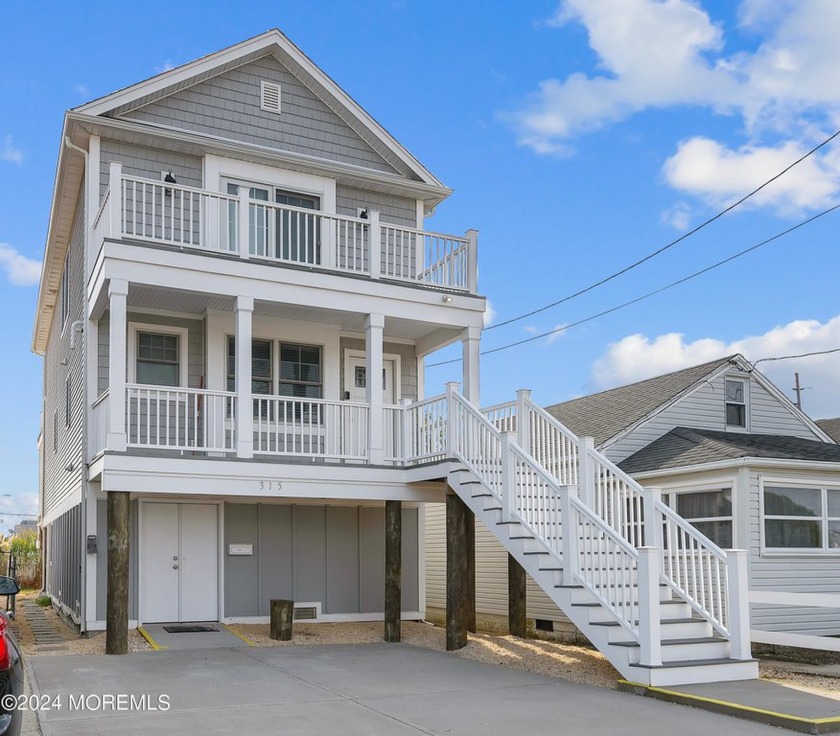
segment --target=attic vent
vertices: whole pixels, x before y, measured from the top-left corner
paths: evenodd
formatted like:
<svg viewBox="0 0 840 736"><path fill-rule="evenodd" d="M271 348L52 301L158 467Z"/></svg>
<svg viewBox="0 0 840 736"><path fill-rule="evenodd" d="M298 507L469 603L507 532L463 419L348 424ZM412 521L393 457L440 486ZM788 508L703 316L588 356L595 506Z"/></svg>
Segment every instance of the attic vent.
<svg viewBox="0 0 840 736"><path fill-rule="evenodd" d="M280 114L281 110L281 90L280 85L272 82L261 81L261 109L270 112Z"/></svg>
<svg viewBox="0 0 840 736"><path fill-rule="evenodd" d="M316 606L312 606L308 607L294 607L294 620L314 620L318 618L318 612Z"/></svg>

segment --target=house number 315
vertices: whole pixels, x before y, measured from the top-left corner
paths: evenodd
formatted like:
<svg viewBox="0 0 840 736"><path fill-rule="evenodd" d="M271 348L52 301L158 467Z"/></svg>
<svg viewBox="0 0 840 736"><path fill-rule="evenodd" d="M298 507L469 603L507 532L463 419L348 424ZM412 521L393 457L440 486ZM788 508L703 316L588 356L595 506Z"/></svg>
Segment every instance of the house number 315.
<svg viewBox="0 0 840 736"><path fill-rule="evenodd" d="M282 487L282 483L280 481L272 480L260 480L259 483L259 490L264 491L280 491Z"/></svg>

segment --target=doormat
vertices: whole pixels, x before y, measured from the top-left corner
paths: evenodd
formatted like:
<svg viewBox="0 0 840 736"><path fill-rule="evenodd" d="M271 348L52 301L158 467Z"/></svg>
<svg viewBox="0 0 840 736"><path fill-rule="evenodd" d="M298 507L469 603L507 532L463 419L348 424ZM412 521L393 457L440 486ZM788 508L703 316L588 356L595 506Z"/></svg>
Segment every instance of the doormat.
<svg viewBox="0 0 840 736"><path fill-rule="evenodd" d="M167 626L163 626L164 631L171 633L193 633L216 632L220 631L217 627L206 625L169 625Z"/></svg>

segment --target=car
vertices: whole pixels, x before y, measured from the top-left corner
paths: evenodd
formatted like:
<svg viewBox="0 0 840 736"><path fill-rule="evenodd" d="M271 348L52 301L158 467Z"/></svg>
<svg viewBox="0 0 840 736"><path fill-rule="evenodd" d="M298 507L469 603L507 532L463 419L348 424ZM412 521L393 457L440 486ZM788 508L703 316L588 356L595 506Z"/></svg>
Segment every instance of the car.
<svg viewBox="0 0 840 736"><path fill-rule="evenodd" d="M24 665L23 656L10 626L11 618L7 612L0 610L0 736L19 736L23 713L19 706L24 698ZM20 590L18 583L11 577L0 576L0 596L15 596Z"/></svg>

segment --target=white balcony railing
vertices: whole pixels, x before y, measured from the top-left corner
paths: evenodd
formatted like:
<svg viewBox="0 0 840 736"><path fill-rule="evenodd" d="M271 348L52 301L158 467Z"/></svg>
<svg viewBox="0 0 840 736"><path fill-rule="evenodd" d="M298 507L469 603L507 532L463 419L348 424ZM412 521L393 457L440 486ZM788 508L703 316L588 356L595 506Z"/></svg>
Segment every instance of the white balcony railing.
<svg viewBox="0 0 840 736"><path fill-rule="evenodd" d="M200 389L187 389L135 384L129 384L126 388L126 443L128 447L140 447L173 450L198 450L214 452L232 452L236 449L235 434L236 394L227 392L217 392Z"/></svg>
<svg viewBox="0 0 840 736"><path fill-rule="evenodd" d="M280 397L253 396L254 426L254 453L259 454L316 457L350 460L365 460L368 456L368 435L369 407L365 404L314 399L295 399Z"/></svg>
<svg viewBox="0 0 840 736"><path fill-rule="evenodd" d="M243 259L255 259L290 266L314 267L328 271L408 282L434 288L472 293L477 293L477 233L471 230L463 237L434 233L380 221L378 212L370 210L364 219L252 199L244 187L235 195L124 175L120 163L111 163L110 185L94 220L94 234L97 244L106 238L138 240L206 251L234 253Z"/></svg>

